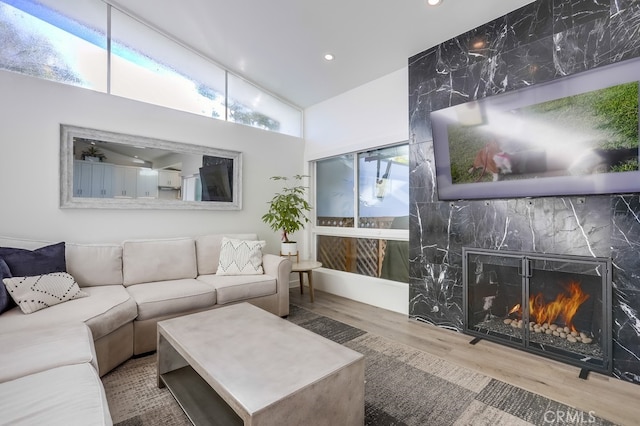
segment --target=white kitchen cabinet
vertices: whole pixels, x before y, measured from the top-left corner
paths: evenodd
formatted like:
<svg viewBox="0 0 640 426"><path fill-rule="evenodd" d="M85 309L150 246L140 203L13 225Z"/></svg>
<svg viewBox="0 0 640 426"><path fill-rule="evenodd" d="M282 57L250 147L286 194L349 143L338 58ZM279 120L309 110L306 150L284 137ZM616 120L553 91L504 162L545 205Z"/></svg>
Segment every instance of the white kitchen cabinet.
<svg viewBox="0 0 640 426"><path fill-rule="evenodd" d="M137 194L137 177L139 169L140 168L123 166L115 166L114 171L114 189L113 193L115 198L135 198Z"/></svg>
<svg viewBox="0 0 640 426"><path fill-rule="evenodd" d="M158 174L157 170L148 169L140 168L137 175L137 198L158 198Z"/></svg>
<svg viewBox="0 0 640 426"><path fill-rule="evenodd" d="M91 197L92 181L92 163L84 161L78 160L74 161L73 178L73 197Z"/></svg>
<svg viewBox="0 0 640 426"><path fill-rule="evenodd" d="M113 164L108 164L96 162L91 164L91 198L113 198Z"/></svg>
<svg viewBox="0 0 640 426"><path fill-rule="evenodd" d="M158 187L164 187L177 189L182 186L182 180L179 171L171 170L158 170Z"/></svg>
<svg viewBox="0 0 640 426"><path fill-rule="evenodd" d="M73 177L74 185L73 191L74 197L95 198L109 198L113 196L113 165L97 162L74 160L74 173Z"/></svg>

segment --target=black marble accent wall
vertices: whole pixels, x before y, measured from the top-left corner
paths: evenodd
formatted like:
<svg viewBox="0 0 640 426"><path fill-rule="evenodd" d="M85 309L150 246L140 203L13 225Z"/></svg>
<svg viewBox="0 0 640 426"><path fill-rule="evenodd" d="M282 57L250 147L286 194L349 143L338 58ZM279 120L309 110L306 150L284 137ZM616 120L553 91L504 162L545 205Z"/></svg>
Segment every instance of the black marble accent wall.
<svg viewBox="0 0 640 426"><path fill-rule="evenodd" d="M633 0L540 0L414 56L409 59L409 113L411 142L410 283L409 317L458 331L462 330L462 246L575 255L610 257L613 262L614 376L640 384L640 194L501 199L445 202L437 199L430 119L430 111L515 90L609 64L640 56L640 2Z"/></svg>

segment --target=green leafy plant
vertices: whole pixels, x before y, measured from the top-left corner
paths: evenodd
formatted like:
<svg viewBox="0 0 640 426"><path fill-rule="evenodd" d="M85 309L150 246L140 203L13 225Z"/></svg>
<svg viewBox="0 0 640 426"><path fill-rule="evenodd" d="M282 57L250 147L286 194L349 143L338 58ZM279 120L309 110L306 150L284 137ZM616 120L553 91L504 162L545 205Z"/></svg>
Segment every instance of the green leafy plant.
<svg viewBox="0 0 640 426"><path fill-rule="evenodd" d="M308 187L302 184L302 179L309 177L306 175L296 175L291 178L280 176L274 176L269 179L280 181L284 181L283 189L279 192L268 202L269 208L267 212L262 217L262 221L269 225L272 230L277 231L282 231L282 241L289 243L289 235L303 228L305 224L311 221L305 214L311 210L311 205L307 202L304 196ZM292 185L287 185L290 178L296 182Z"/></svg>
<svg viewBox="0 0 640 426"><path fill-rule="evenodd" d="M96 157L100 159L100 161L102 161L107 158L106 157L102 151L98 148L94 146L90 146L85 149L82 152L83 159L86 157Z"/></svg>

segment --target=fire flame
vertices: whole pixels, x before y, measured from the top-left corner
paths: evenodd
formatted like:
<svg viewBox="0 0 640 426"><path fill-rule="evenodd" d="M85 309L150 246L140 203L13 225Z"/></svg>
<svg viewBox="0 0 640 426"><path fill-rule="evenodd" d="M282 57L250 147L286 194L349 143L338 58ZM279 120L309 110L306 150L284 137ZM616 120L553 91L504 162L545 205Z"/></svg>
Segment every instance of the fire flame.
<svg viewBox="0 0 640 426"><path fill-rule="evenodd" d="M579 282L571 281L565 288L565 292L557 295L555 300L549 303L546 303L541 293L529 296L529 312L530 320L539 324L545 324L543 323L554 324L559 317L564 321L565 325L573 331L577 331L573 325L572 321L579 308L590 296L583 292ZM516 304L509 312L510 315L515 312L522 313L521 304Z"/></svg>
<svg viewBox="0 0 640 426"><path fill-rule="evenodd" d="M508 313L508 315L513 314L511 313L517 312L521 313L522 312L520 304L516 304Z"/></svg>

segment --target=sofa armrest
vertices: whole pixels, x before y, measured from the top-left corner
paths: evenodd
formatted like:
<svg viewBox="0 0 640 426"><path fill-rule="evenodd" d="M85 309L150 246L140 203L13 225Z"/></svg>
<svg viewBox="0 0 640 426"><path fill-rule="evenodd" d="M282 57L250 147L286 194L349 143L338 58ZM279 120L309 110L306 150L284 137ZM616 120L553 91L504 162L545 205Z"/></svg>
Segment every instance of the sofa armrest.
<svg viewBox="0 0 640 426"><path fill-rule="evenodd" d="M264 274L276 277L276 291L278 294L278 311L288 313L289 309L289 292L290 276L292 267L292 263L288 258L270 254L263 254L263 264Z"/></svg>

